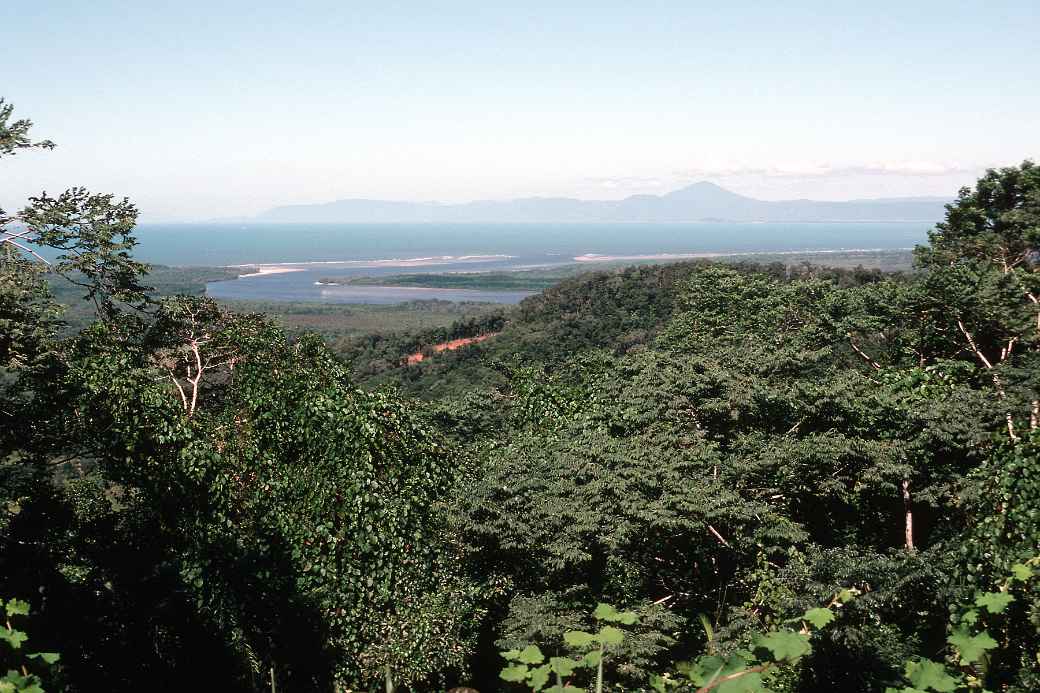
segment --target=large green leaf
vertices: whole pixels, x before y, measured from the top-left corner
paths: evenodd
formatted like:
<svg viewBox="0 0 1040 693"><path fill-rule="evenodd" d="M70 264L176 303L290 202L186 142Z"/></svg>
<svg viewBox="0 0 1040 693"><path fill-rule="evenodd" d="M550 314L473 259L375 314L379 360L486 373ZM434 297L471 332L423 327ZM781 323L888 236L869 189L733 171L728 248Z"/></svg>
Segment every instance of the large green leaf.
<svg viewBox="0 0 1040 693"><path fill-rule="evenodd" d="M5 607L6 612L9 617L18 615L25 616L29 615L30 611L29 604L23 600L13 599L8 601Z"/></svg>
<svg viewBox="0 0 1040 693"><path fill-rule="evenodd" d="M599 641L608 646L613 646L620 645L624 638L624 632L617 628L612 626L604 626L599 632L597 636Z"/></svg>
<svg viewBox="0 0 1040 693"><path fill-rule="evenodd" d="M549 680L551 672L549 665L544 665L531 670L529 675L528 684L534 691L538 691L545 687Z"/></svg>
<svg viewBox="0 0 1040 693"><path fill-rule="evenodd" d="M692 663L683 662L677 665L677 669L688 678L697 687L707 686L719 678L744 670L748 667L748 660L736 654L725 660L713 655L704 656Z"/></svg>
<svg viewBox="0 0 1040 693"><path fill-rule="evenodd" d="M725 681L718 685L715 689L718 693L769 693L769 689L765 686L760 673L756 672L751 672Z"/></svg>
<svg viewBox="0 0 1040 693"><path fill-rule="evenodd" d="M849 588L841 590L834 599L841 604L847 603L856 597L860 592L856 589Z"/></svg>
<svg viewBox="0 0 1040 693"><path fill-rule="evenodd" d="M975 604L980 607L987 609L990 613L995 614L1002 613L1007 607L1011 603L1015 601L1014 595L1004 592L995 592L978 595L975 600Z"/></svg>
<svg viewBox="0 0 1040 693"><path fill-rule="evenodd" d="M714 638L714 630L710 621L704 613L699 613L698 617L708 641L711 642Z"/></svg>
<svg viewBox="0 0 1040 693"><path fill-rule="evenodd" d="M500 678L506 681L515 682L520 682L525 681L528 675L528 667L521 665L514 665L503 669L500 673Z"/></svg>
<svg viewBox="0 0 1040 693"><path fill-rule="evenodd" d="M997 647L998 643L985 631L973 636L965 628L960 628L948 637L949 644L956 648L959 652L962 664L966 665L980 661L986 652Z"/></svg>
<svg viewBox="0 0 1040 693"><path fill-rule="evenodd" d="M614 606L604 603L599 603L593 613L594 618L598 620L619 623L626 625L632 625L636 623L638 619L635 612L619 612Z"/></svg>
<svg viewBox="0 0 1040 693"><path fill-rule="evenodd" d="M516 658L520 662L527 664L538 664L544 661L544 656L540 649L535 645L529 645L522 650Z"/></svg>
<svg viewBox="0 0 1040 693"><path fill-rule="evenodd" d="M790 631L778 631L769 633L759 638L755 644L759 647L769 650L776 661L795 661L812 651L808 636Z"/></svg>
<svg viewBox="0 0 1040 693"><path fill-rule="evenodd" d="M5 641L14 649L20 649L22 643L26 641L28 637L24 632L17 630L10 630L0 627L0 639Z"/></svg>
<svg viewBox="0 0 1040 693"><path fill-rule="evenodd" d="M565 633L564 634L564 639L567 644L573 647L585 647L595 642L597 637L592 634L582 631L570 631Z"/></svg>
<svg viewBox="0 0 1040 693"><path fill-rule="evenodd" d="M811 623L818 629L826 626L836 618L835 613L829 608L818 608L810 609L803 614L802 619Z"/></svg>
<svg viewBox="0 0 1040 693"><path fill-rule="evenodd" d="M549 666L553 672L563 677L567 677L571 675L576 668L582 664L578 661L564 657L551 657L549 661Z"/></svg>
<svg viewBox="0 0 1040 693"><path fill-rule="evenodd" d="M60 660L60 654L49 652L44 652L40 653L36 653L27 655L28 658L32 659L36 659L38 658L48 664L53 664Z"/></svg>
<svg viewBox="0 0 1040 693"><path fill-rule="evenodd" d="M959 680L950 675L943 665L929 660L921 660L908 662L905 669L906 677L916 689L925 690L932 690L938 693L949 693L956 690Z"/></svg>

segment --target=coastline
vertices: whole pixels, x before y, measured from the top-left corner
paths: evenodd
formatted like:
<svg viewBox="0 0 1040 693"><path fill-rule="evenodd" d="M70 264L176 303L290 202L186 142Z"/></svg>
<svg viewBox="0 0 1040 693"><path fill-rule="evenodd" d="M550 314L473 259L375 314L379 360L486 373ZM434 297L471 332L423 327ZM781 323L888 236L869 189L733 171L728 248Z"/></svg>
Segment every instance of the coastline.
<svg viewBox="0 0 1040 693"><path fill-rule="evenodd" d="M353 269L366 269L388 267L421 267L460 263L475 263L513 259L513 255L499 254L449 256L448 255L406 258L382 258L355 260L320 260L238 264L226 266L234 269L243 268L259 268L256 272L240 276L257 276L263 274L273 274L294 271L305 271L313 267L339 267Z"/></svg>
<svg viewBox="0 0 1040 693"><path fill-rule="evenodd" d="M640 254L630 255L603 255L592 253L573 257L574 262L582 263L632 261L657 261L759 256L823 255L892 252L911 252L914 247L901 247L899 248L864 248L764 251L718 252Z"/></svg>
<svg viewBox="0 0 1040 693"><path fill-rule="evenodd" d="M241 265L229 266L233 268L255 268L255 271L248 273L238 275L238 279L244 278L303 271L305 270L301 268L295 268L287 266L281 266L277 265Z"/></svg>

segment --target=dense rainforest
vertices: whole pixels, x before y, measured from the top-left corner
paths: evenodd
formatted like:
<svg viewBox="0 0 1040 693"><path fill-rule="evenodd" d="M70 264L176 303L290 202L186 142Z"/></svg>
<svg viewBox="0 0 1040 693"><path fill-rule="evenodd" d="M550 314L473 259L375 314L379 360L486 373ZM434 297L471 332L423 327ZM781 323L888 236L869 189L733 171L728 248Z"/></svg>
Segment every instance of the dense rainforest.
<svg viewBox="0 0 1040 693"><path fill-rule="evenodd" d="M263 314L235 311L204 297L152 291L151 268L133 258L136 210L130 202L76 188L53 197L43 193L0 221L0 588L7 623L0 627L0 691L250 691L447 690L626 690L752 692L1039 690L1040 681L1040 167L1027 163L988 172L952 204L907 273L770 264L693 262L614 269L569 277L512 309L486 310L425 331L332 339L287 332ZM30 137L31 123L0 101L0 157L7 168L25 151L55 146ZM92 307L89 321L67 314L56 294L73 290ZM437 341L486 334L493 338L432 356ZM407 355L424 350L432 357L407 366Z"/></svg>

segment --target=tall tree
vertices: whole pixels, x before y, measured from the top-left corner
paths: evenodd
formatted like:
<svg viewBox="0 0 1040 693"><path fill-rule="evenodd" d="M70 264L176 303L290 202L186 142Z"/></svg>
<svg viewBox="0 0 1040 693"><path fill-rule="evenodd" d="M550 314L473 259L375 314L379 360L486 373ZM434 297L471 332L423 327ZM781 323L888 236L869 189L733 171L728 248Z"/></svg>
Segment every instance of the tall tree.
<svg viewBox="0 0 1040 693"><path fill-rule="evenodd" d="M1040 346L1040 168L1028 160L1020 166L988 171L973 188L962 188L957 200L948 206L946 218L930 234L930 245L916 249L917 263L928 272L926 283L931 301L929 317L949 345L948 356L973 361L1004 406L1007 435L1017 441L1023 429L1035 430L1040 424L1040 384L1036 380L1038 350Z"/></svg>
<svg viewBox="0 0 1040 693"><path fill-rule="evenodd" d="M171 687L185 687L212 668L222 688L251 690L277 683L299 690L419 683L439 672L462 669L473 601L472 588L461 578L445 507L456 486L459 462L410 405L392 395L363 393L351 384L347 371L315 338L292 343L263 316L232 314L208 299L179 296L155 301L141 281L149 268L132 257L137 211L131 203L76 188L55 197L38 195L3 232L0 316L8 330L0 344L4 360L0 487L4 494L0 586L8 593L44 593L39 631L62 652L71 682L84 689L137 690L160 676ZM46 280L70 280L96 306L97 321L79 334L59 338ZM1 139L7 152L30 147L27 121L17 121Z"/></svg>

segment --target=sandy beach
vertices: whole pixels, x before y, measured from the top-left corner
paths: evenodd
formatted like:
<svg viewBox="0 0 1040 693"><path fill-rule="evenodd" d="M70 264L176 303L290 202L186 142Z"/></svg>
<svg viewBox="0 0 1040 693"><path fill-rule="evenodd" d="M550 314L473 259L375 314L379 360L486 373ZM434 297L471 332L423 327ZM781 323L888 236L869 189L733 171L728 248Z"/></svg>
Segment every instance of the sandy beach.
<svg viewBox="0 0 1040 693"><path fill-rule="evenodd" d="M250 265L242 267L249 268L255 268L255 271L239 275L240 278L278 274L305 271L304 268L269 265Z"/></svg>
<svg viewBox="0 0 1040 693"><path fill-rule="evenodd" d="M585 254L573 257L574 261L582 263L622 261L657 260L675 260L719 257L723 253L707 253L669 253L653 254L631 255L611 255Z"/></svg>

